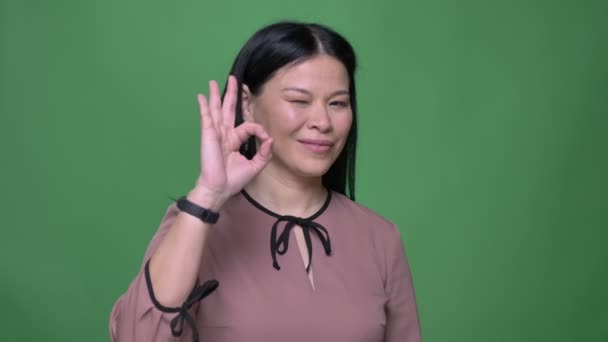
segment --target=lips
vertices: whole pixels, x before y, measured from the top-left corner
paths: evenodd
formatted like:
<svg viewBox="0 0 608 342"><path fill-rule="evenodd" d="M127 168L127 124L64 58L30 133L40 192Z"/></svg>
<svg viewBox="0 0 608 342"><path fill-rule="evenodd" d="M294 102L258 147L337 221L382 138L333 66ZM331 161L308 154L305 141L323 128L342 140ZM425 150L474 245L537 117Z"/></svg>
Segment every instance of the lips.
<svg viewBox="0 0 608 342"><path fill-rule="evenodd" d="M333 146L333 142L329 140L315 139L302 139L298 141L305 144L306 144L322 146L326 146L330 147Z"/></svg>
<svg viewBox="0 0 608 342"><path fill-rule="evenodd" d="M324 154L330 151L333 145L333 142L328 140L314 139L301 139L303 140L298 140L306 149L316 154Z"/></svg>

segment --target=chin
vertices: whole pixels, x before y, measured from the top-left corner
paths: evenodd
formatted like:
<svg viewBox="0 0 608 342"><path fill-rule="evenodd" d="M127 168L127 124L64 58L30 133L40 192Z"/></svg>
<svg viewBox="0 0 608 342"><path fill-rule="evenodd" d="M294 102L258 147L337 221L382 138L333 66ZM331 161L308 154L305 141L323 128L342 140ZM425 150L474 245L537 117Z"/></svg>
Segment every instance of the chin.
<svg viewBox="0 0 608 342"><path fill-rule="evenodd" d="M335 161L337 157L331 154L327 154L321 158L299 153L299 151L290 153L286 151L287 153L280 154L276 152L273 157L273 161L277 163L277 165L295 175L307 178L314 178L321 177L327 173Z"/></svg>
<svg viewBox="0 0 608 342"><path fill-rule="evenodd" d="M307 177L321 177L327 173L332 165L325 162L309 162L311 163L297 165L294 169L300 176Z"/></svg>

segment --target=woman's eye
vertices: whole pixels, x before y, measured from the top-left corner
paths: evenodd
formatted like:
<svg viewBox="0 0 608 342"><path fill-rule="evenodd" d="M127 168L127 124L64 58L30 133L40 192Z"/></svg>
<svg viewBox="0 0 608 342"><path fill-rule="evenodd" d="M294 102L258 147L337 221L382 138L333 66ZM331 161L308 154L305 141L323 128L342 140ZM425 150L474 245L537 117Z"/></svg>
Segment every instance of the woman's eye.
<svg viewBox="0 0 608 342"><path fill-rule="evenodd" d="M305 100L290 100L289 102L300 104L306 104L309 102Z"/></svg>
<svg viewBox="0 0 608 342"><path fill-rule="evenodd" d="M344 101L333 101L335 102L331 102L330 105L334 106L343 107L347 107L348 105L348 103Z"/></svg>

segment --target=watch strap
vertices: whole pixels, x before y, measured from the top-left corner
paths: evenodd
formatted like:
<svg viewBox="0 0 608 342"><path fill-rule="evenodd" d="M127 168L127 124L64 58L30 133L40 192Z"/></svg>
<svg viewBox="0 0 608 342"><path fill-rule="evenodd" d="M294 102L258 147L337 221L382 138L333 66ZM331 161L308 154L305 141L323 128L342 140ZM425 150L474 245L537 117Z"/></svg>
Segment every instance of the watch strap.
<svg viewBox="0 0 608 342"><path fill-rule="evenodd" d="M219 213L213 211L209 209L204 208L188 200L185 196L181 196L177 201L177 207L181 210L202 220L203 222L212 224L217 222L219 218Z"/></svg>

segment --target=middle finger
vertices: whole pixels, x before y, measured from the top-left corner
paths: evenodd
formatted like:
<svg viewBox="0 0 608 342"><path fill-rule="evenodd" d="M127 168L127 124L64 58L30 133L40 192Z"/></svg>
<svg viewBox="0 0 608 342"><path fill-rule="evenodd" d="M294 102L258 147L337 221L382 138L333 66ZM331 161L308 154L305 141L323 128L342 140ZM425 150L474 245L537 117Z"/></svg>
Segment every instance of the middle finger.
<svg viewBox="0 0 608 342"><path fill-rule="evenodd" d="M218 84L214 79L209 82L209 100L210 110L214 125L216 129L219 129L221 124L221 102Z"/></svg>
<svg viewBox="0 0 608 342"><path fill-rule="evenodd" d="M238 83L236 79L232 74L228 78L226 91L222 105L223 125L228 127L233 128L235 124L235 111L237 99L237 85Z"/></svg>

